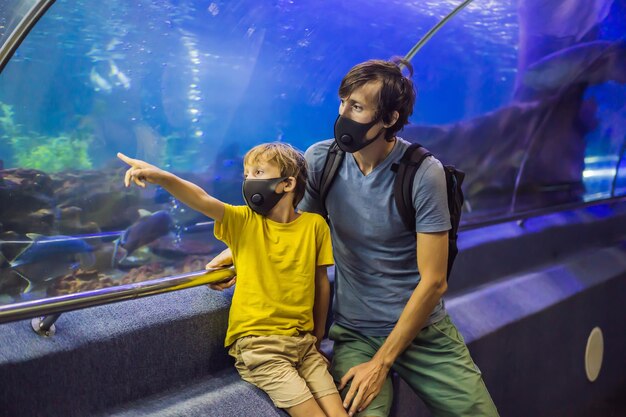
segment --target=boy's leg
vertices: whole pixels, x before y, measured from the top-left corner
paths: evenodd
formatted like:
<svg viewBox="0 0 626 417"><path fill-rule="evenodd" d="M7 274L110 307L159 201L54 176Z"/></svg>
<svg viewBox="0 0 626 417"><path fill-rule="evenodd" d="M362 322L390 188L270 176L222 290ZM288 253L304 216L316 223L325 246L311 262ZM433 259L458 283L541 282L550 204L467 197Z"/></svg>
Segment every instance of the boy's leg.
<svg viewBox="0 0 626 417"><path fill-rule="evenodd" d="M339 393L335 393L316 399L316 400L326 416L331 417L344 417L348 416L347 411L343 408L342 400Z"/></svg>
<svg viewBox="0 0 626 417"><path fill-rule="evenodd" d="M304 402L292 407L284 409L292 417L326 417L327 415L320 407L320 406L313 397Z"/></svg>
<svg viewBox="0 0 626 417"><path fill-rule="evenodd" d="M267 393L277 407L291 410L299 415L318 415L323 416L323 412L314 399L304 380L297 372L296 365L298 359L297 338L284 336L260 336L258 337L246 337L239 340L232 346L229 353L236 358L235 365L242 379L256 386ZM300 409L304 410L309 414L299 414Z"/></svg>
<svg viewBox="0 0 626 417"><path fill-rule="evenodd" d="M338 383L351 367L364 363L370 360L384 342L384 338L380 337L371 337L363 336L354 331L345 328L334 323L329 330L329 338L334 341L333 356L331 367L331 373L335 381ZM390 411L393 394L393 390L390 376L388 377L380 393L370 404L365 410L356 415L360 417L387 417ZM341 392L342 399L348 391L350 383Z"/></svg>
<svg viewBox="0 0 626 417"><path fill-rule="evenodd" d="M302 337L300 344L300 350L301 354L300 363L297 369L299 374L305 381L315 399L321 408L328 417L347 417L347 413L343 406L341 398L333 379L328 370L327 364L322 355L317 349L315 345L316 339L313 335L307 334Z"/></svg>
<svg viewBox="0 0 626 417"><path fill-rule="evenodd" d="M396 361L393 368L412 388L421 398L435 417L477 417L497 417L498 413L483 381L482 376L472 359L462 337L448 316L440 321L423 329L408 348Z"/></svg>

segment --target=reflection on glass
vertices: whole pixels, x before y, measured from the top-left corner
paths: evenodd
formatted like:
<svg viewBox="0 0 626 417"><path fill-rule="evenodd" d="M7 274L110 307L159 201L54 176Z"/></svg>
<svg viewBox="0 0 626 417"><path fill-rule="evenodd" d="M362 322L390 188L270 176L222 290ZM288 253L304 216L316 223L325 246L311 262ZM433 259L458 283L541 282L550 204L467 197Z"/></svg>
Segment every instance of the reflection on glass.
<svg viewBox="0 0 626 417"><path fill-rule="evenodd" d="M626 135L623 140L622 146L620 152L620 157L619 161L617 165L616 175L613 184L613 196L622 196L626 195Z"/></svg>
<svg viewBox="0 0 626 417"><path fill-rule="evenodd" d="M585 158L585 168L583 172L583 178L586 192L585 196L586 200L592 200L614 196L614 187L618 181L617 172L623 152L623 148L626 135L626 86L613 82L608 82L587 89L585 96L588 103L592 103L594 110L593 128L586 137L587 144Z"/></svg>
<svg viewBox="0 0 626 417"><path fill-rule="evenodd" d="M405 55L424 33L458 5L459 1L394 2L367 0L357 8L348 0L329 2L236 0L228 2L189 0L87 2L58 0L30 33L0 77L0 304L92 289L201 269L222 247L212 235L212 223L157 189L125 189L121 180L124 168L115 158L117 151L152 162L196 183L223 201L241 205L241 158L245 150L262 141L285 140L304 150L315 141L331 137L338 106L337 87L348 69L362 60ZM462 221L470 223L526 210L595 199L626 193L624 150L626 61L624 3L610 0L523 1L475 0L445 25L413 59L418 96L411 123L400 136L423 144L444 162L453 164L468 173L464 185L468 205ZM0 5L0 37L16 18L17 1Z"/></svg>
<svg viewBox="0 0 626 417"><path fill-rule="evenodd" d="M23 18L38 0L5 0L0 3L0 45L4 43Z"/></svg>

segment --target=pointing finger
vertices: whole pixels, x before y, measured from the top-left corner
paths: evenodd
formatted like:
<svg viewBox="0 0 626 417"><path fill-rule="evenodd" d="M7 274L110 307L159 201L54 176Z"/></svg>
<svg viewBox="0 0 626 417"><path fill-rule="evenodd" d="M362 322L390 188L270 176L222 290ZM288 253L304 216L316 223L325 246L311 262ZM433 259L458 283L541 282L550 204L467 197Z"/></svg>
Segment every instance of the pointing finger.
<svg viewBox="0 0 626 417"><path fill-rule="evenodd" d="M118 152L117 155L117 157L127 164L133 166L136 161L136 160L127 156L120 152Z"/></svg>

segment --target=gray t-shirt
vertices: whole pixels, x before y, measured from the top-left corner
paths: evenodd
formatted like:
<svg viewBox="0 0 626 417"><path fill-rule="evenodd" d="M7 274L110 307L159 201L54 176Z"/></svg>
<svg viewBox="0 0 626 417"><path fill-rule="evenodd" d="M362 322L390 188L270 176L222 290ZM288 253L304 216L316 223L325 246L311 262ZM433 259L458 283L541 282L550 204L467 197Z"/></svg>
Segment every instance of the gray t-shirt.
<svg viewBox="0 0 626 417"><path fill-rule="evenodd" d="M410 143L398 138L391 153L369 175L363 175L352 154L346 154L326 199L326 206L329 216L335 264L335 295L333 306L335 322L369 336L387 336L393 328L420 279L416 256L416 240L415 233L408 231L402 221L394 201L393 190L395 175L390 169L393 163L398 162ZM422 164L416 174L413 189L413 198L416 211L415 232L442 232L451 228L449 216L444 171L441 163L433 157L428 157ZM332 139L313 144L305 153L309 171L307 191L298 208L303 211L320 213L319 182ZM445 316L445 308L441 300L431 314L426 325L436 322Z"/></svg>

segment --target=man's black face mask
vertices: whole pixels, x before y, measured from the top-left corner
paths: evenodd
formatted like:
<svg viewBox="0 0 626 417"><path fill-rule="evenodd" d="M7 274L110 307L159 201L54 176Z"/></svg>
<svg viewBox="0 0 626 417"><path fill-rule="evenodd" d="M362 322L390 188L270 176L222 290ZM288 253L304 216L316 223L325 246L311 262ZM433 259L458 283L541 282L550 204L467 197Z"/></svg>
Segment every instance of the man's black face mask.
<svg viewBox="0 0 626 417"><path fill-rule="evenodd" d="M264 216L266 216L269 212L277 203L283 197L284 193L280 194L275 192L276 186L282 182L288 179L288 177L280 177L282 178L264 179L244 179L242 189L244 198L248 206L254 211Z"/></svg>
<svg viewBox="0 0 626 417"><path fill-rule="evenodd" d="M334 127L335 140L340 149L345 152L352 153L356 152L375 141L380 135L379 133L372 139L366 141L365 137L370 128L378 122L378 118L369 123L359 123L339 115L336 120Z"/></svg>

